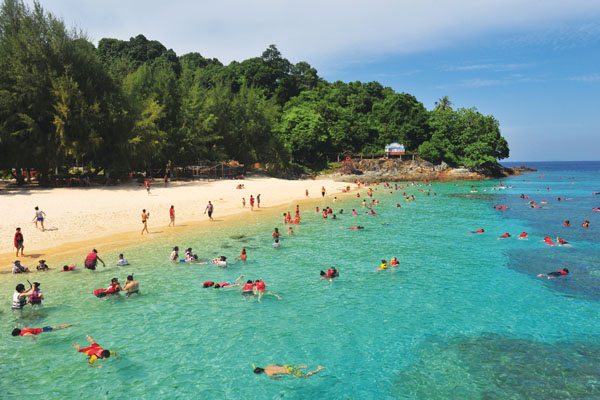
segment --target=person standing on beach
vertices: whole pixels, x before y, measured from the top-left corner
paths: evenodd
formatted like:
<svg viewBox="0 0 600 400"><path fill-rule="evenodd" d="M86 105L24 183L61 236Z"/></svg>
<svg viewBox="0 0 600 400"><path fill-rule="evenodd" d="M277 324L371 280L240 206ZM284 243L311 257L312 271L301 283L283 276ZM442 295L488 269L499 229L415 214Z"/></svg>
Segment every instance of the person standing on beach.
<svg viewBox="0 0 600 400"><path fill-rule="evenodd" d="M309 197L309 193L308 189L306 189L305 194L306 197Z"/></svg>
<svg viewBox="0 0 600 400"><path fill-rule="evenodd" d="M205 215L208 211L208 214L210 221L213 221L212 212L213 214L214 207L211 202L212 201L208 201L208 203L205 209Z"/></svg>
<svg viewBox="0 0 600 400"><path fill-rule="evenodd" d="M23 236L21 232L21 228L17 226L14 238L14 245L16 248L16 255L18 258L19 254L19 250L21 250L21 256L24 256L23 252L24 248L23 244L24 240Z"/></svg>
<svg viewBox="0 0 600 400"><path fill-rule="evenodd" d="M249 198L250 206L251 211L253 211L254 203L254 199L253 195L250 195L250 200Z"/></svg>
<svg viewBox="0 0 600 400"><path fill-rule="evenodd" d="M143 228L141 232L142 236L145 230L148 234L149 233L147 225L147 221L149 217L149 211L147 214L146 209L143 209L141 217L142 218Z"/></svg>
<svg viewBox="0 0 600 400"><path fill-rule="evenodd" d="M151 195L150 188L150 183L148 179L147 178L144 182L144 185L147 191L147 194L150 195Z"/></svg>
<svg viewBox="0 0 600 400"><path fill-rule="evenodd" d="M323 185L321 191L322 197L324 197L326 193L326 189L324 187Z"/></svg>
<svg viewBox="0 0 600 400"><path fill-rule="evenodd" d="M262 195L258 194L256 197L257 208L260 208L260 196Z"/></svg>
<svg viewBox="0 0 600 400"><path fill-rule="evenodd" d="M171 205L169 213L170 213L170 221L169 226L173 226L174 228L175 220L175 216L174 205Z"/></svg>
<svg viewBox="0 0 600 400"><path fill-rule="evenodd" d="M168 174L166 173L165 172L164 179L165 188L168 187Z"/></svg>
<svg viewBox="0 0 600 400"><path fill-rule="evenodd" d="M36 230L38 227L38 222L42 223L41 224L42 231L45 231L44 224L44 217L47 215L42 211L38 209L40 208L36 206L35 209L35 215L33 221L35 221Z"/></svg>

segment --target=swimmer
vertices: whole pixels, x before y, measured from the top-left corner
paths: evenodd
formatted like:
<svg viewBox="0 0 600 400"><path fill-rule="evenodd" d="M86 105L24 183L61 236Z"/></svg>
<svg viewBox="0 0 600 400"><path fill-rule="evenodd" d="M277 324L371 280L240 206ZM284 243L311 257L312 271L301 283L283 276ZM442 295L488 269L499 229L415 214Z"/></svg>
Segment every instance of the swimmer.
<svg viewBox="0 0 600 400"><path fill-rule="evenodd" d="M570 221L569 220L565 220L565 222L563 224L564 227L570 227L571 225Z"/></svg>
<svg viewBox="0 0 600 400"><path fill-rule="evenodd" d="M508 233L504 233L506 234L502 234L498 239L498 240L511 237L512 236Z"/></svg>
<svg viewBox="0 0 600 400"><path fill-rule="evenodd" d="M397 208L401 208L401 206L398 202L396 206Z"/></svg>
<svg viewBox="0 0 600 400"><path fill-rule="evenodd" d="M334 278L339 277L339 273L335 267L336 266L331 266L333 267L328 268L326 274L325 272L321 270L320 272L321 278L322 280L326 280L333 281Z"/></svg>
<svg viewBox="0 0 600 400"><path fill-rule="evenodd" d="M582 224L582 227L587 228L589 228L590 225L589 220L585 220Z"/></svg>
<svg viewBox="0 0 600 400"><path fill-rule="evenodd" d="M380 266L376 269L376 272L383 271L387 269L388 269L388 264L386 260L384 258L381 262Z"/></svg>
<svg viewBox="0 0 600 400"><path fill-rule="evenodd" d="M360 226L360 225L358 226L354 226L347 229L354 230L359 230L364 229L364 226Z"/></svg>
<svg viewBox="0 0 600 400"><path fill-rule="evenodd" d="M276 238L274 244L273 242L273 247L276 249L278 249L280 246L279 240L280 239Z"/></svg>
<svg viewBox="0 0 600 400"><path fill-rule="evenodd" d="M483 228L481 228L479 229L474 232L471 233L483 233L485 232Z"/></svg>
<svg viewBox="0 0 600 400"><path fill-rule="evenodd" d="M399 262L395 256L394 255L391 259L390 264L391 267L395 267L399 266Z"/></svg>
<svg viewBox="0 0 600 400"><path fill-rule="evenodd" d="M50 268L47 266L46 261L47 260L39 260L39 264L40 265L36 266L36 270L41 271L48 271Z"/></svg>
<svg viewBox="0 0 600 400"><path fill-rule="evenodd" d="M357 215L358 214L356 210L354 208L352 211L352 215Z"/></svg>
<svg viewBox="0 0 600 400"><path fill-rule="evenodd" d="M124 256L121 252L121 254L119 254L119 258L116 264L118 266L125 266L130 264L128 262L125 258L124 260Z"/></svg>
<svg viewBox="0 0 600 400"><path fill-rule="evenodd" d="M170 256L170 261L177 261L179 257L178 254L179 249L178 246L175 246Z"/></svg>
<svg viewBox="0 0 600 400"><path fill-rule="evenodd" d="M266 285L264 281L260 280L255 280L254 285L254 293L258 295L258 301L260 302L263 295L271 295L275 297L280 300L282 300L282 298L278 295L267 290L265 290L266 286L272 286L270 285Z"/></svg>
<svg viewBox="0 0 600 400"><path fill-rule="evenodd" d="M246 275L241 275L233 281L229 281L225 282L217 283L209 281L203 283L203 288L214 287L215 289L233 287L237 287L241 286L241 283L235 283L242 279Z"/></svg>
<svg viewBox="0 0 600 400"><path fill-rule="evenodd" d="M247 257L246 249L244 247L241 251L241 252L240 256L236 257L235 260L239 260L246 261Z"/></svg>
<svg viewBox="0 0 600 400"><path fill-rule="evenodd" d="M569 272L568 268L564 268L563 270L551 272L546 274L539 274L536 276L540 277L547 276L548 279L552 279L551 278L563 276L569 274Z"/></svg>
<svg viewBox="0 0 600 400"><path fill-rule="evenodd" d="M240 291L244 297L245 299L246 297L247 296L254 296L254 284L252 280L247 280L246 284L240 288Z"/></svg>
<svg viewBox="0 0 600 400"><path fill-rule="evenodd" d="M115 357L119 357L117 352L110 351L101 347L88 335L86 335L86 339L87 338L91 345L92 346L81 349L78 343L74 343L74 346L77 351L83 353L89 357L88 366L102 368L102 365L92 365L99 359L103 360L111 357L109 356L115 354Z"/></svg>
<svg viewBox="0 0 600 400"><path fill-rule="evenodd" d="M281 236L281 234L278 229L279 228L274 228L274 232L273 230L272 236L273 238L277 238Z"/></svg>
<svg viewBox="0 0 600 400"><path fill-rule="evenodd" d="M125 285L122 289L122 290L127 291L126 296L127 297L131 296L133 294L139 294L139 282L135 281L134 282L133 274L127 276L127 281L126 279Z"/></svg>
<svg viewBox="0 0 600 400"><path fill-rule="evenodd" d="M569 245L570 247L570 244L565 240L561 238L557 237L557 241L559 245Z"/></svg>
<svg viewBox="0 0 600 400"><path fill-rule="evenodd" d="M279 379L284 375L289 375L301 378L305 378L317 373L326 368L319 365L316 370L308 372L301 371L302 369L307 368L307 365L286 365L282 366L278 364L272 364L265 367L266 368L256 367L253 365L255 374L259 374L266 373L270 378Z"/></svg>
<svg viewBox="0 0 600 400"><path fill-rule="evenodd" d="M523 233L519 234L519 239L527 239L528 235L527 232L521 232Z"/></svg>
<svg viewBox="0 0 600 400"><path fill-rule="evenodd" d="M292 227L289 227L288 230L287 234L290 236L294 234Z"/></svg>
<svg viewBox="0 0 600 400"><path fill-rule="evenodd" d="M70 272L74 270L75 268L74 264L73 266L64 265L62 271L60 272Z"/></svg>
<svg viewBox="0 0 600 400"><path fill-rule="evenodd" d="M193 252L192 248L188 248L186 251L185 256L185 262L192 263L190 262L194 262L198 260L198 256L195 254L193 254Z"/></svg>
<svg viewBox="0 0 600 400"><path fill-rule="evenodd" d="M34 328L20 329L15 327L12 332L12 336L31 337L34 342L35 340L35 336L39 335L40 333L54 331L67 328L73 326L78 326L78 324L63 324L58 326L53 327L49 326L46 326L42 328Z"/></svg>

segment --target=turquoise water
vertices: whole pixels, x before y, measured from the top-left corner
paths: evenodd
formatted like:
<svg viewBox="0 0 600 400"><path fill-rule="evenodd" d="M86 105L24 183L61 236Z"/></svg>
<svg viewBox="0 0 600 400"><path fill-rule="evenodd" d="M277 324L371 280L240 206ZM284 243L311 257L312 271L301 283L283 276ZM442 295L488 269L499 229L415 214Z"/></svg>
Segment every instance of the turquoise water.
<svg viewBox="0 0 600 400"><path fill-rule="evenodd" d="M297 398L301 399L466 398L597 398L600 375L597 340L600 334L597 293L600 214L587 211L600 204L598 173L598 164L556 169L553 163L536 173L504 180L514 188L492 190L497 181L469 183L435 183L429 187L414 187L389 194L380 186L376 186L377 216L365 215L359 199L348 197L339 203L323 200L338 214L338 220L324 220L311 209L302 208L303 220L289 239L279 214L260 219L246 214L238 226L219 232L214 226L150 241L125 251L132 265L65 274L54 271L27 276L41 283L47 300L41 310L10 311L12 293L21 276L4 277L0 283L0 325L5 333L0 343L0 398L42 395L46 398L98 397L171 398ZM249 279L263 278L283 300L265 296L260 304L255 300L245 301L236 289L202 289L201 282L233 280L242 273ZM243 246L248 250L248 262L231 262L228 268L168 263L167 258L173 245L192 248L204 260L223 254L232 260ZM328 368L309 379L284 378L276 381L252 373L252 363L261 366L273 363L305 363ZM72 342L86 343L85 334L90 334L101 346L120 352L120 358L101 361L105 368L88 368L85 357L71 348ZM140 283L142 296L98 299L91 294L94 289L107 286L114 275L122 281L132 272ZM9 336L13 326L34 327L78 322L81 326L39 335L37 341ZM548 209L531 210L519 196L522 192L540 200L551 186ZM535 277L568 264L573 273L567 278L548 280ZM541 241L546 234L565 236L573 247L548 247ZM401 261L396 271L374 272L381 259L395 256ZM319 280L319 271L332 264L337 266L341 276L333 282ZM272 249L271 231L277 226L284 234L280 250ZM530 233L529 240L497 239L504 231L516 235L524 230ZM560 192L573 199L557 205L554 200ZM561 224L567 215L574 225L565 233ZM586 232L579 225L585 215L592 225ZM415 202L404 202L403 191L416 196ZM116 253L100 253L104 260L116 260ZM438 196L426 196L418 189L435 191ZM492 209L504 203L510 208L503 212ZM356 225L365 225L364 231L344 229ZM470 233L484 227L485 234ZM361 213L352 217L352 207Z"/></svg>

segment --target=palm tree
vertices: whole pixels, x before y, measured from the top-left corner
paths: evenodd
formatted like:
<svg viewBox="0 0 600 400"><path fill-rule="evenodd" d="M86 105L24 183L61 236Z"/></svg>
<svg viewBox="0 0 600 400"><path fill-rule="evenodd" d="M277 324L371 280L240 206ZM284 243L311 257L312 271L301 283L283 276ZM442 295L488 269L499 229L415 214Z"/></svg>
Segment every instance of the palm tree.
<svg viewBox="0 0 600 400"><path fill-rule="evenodd" d="M448 96L445 96L435 102L435 109L433 110L452 110L452 109L451 105L454 104L450 101Z"/></svg>

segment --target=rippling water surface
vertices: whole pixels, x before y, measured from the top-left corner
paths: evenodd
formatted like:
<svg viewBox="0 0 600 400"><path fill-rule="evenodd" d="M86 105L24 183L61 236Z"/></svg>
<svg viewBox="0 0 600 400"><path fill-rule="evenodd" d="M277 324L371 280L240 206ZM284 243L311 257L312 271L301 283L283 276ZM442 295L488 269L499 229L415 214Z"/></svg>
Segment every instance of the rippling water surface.
<svg viewBox="0 0 600 400"><path fill-rule="evenodd" d="M359 199L348 197L336 204L327 199L339 218L325 221L308 206L302 208L303 220L292 237L284 236L280 250L272 249L271 232L275 226L286 232L279 215L260 219L246 213L238 225L219 230L219 223L196 232L179 233L167 238L151 239L125 252L132 265L65 274L54 271L26 277L40 282L47 298L43 309L14 313L9 309L14 286L25 278L11 275L0 280L0 324L4 333L0 342L0 397L11 398L36 395L48 398L235 398L375 398L597 398L600 370L598 362L600 261L600 212L590 211L600 203L599 163L548 163L535 165L539 172L530 173L501 182L442 183L399 190L391 194L378 185L374 198L380 200L376 216L365 215ZM284 299L244 300L236 289L202 289L201 282L231 280L242 274L251 279L262 278ZM309 379L272 380L252 374L252 363L262 366L272 363L306 363L328 367ZM226 270L204 265L171 264L166 260L172 246L191 247L205 260L221 254L233 259L244 246L249 254L248 262L232 262ZM131 272L140 281L142 296L97 299L90 292L107 285L113 275L123 280ZM74 341L84 344L89 333L100 345L118 351L122 357L101 361L104 369L88 368L84 356L71 348ZM36 342L9 336L13 326L36 327L77 322L81 326L39 335ZM374 272L381 259L395 256L401 261L396 271ZM335 263L342 276L334 282L319 280L319 271ZM546 280L535 275L568 266L572 273L566 278ZM573 246L548 246L541 241L545 235L567 239ZM524 231L530 233L529 240L497 239L505 231L515 236ZM532 209L526 201L548 201L546 208ZM405 202L401 193L415 194L416 202ZM116 260L116 254L100 254L105 260ZM583 219L590 219L591 228L581 229ZM505 204L507 211L496 211L492 206ZM365 225L365 230L347 230L353 225ZM570 229L561 226L565 218L572 221ZM485 234L470 233L484 227ZM352 207L360 212L353 218Z"/></svg>

